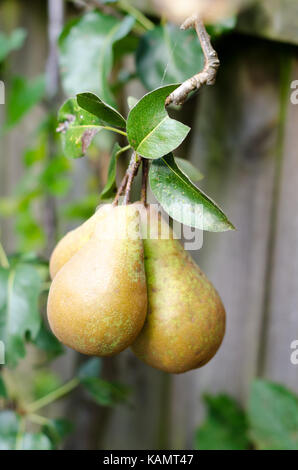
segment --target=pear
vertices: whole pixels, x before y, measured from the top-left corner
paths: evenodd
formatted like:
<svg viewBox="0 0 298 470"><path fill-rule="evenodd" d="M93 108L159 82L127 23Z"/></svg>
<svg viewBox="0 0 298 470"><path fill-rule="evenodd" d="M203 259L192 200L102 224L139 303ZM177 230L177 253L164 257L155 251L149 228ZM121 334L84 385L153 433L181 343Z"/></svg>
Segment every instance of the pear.
<svg viewBox="0 0 298 470"><path fill-rule="evenodd" d="M132 206L109 207L106 212L105 217L97 222L89 239L61 268L55 276L50 289L47 308L49 324L52 330L59 340L68 346L84 354L100 356L108 356L116 354L128 347L135 339L139 333L144 323L147 307L147 295L142 242L140 235L140 223L138 209Z"/></svg>
<svg viewBox="0 0 298 470"><path fill-rule="evenodd" d="M110 204L100 206L92 217L91 217L84 223L75 229L68 232L59 242L56 246L50 258L50 264L49 266L51 279L53 279L62 266L88 241L93 234L96 224L103 219L105 215L111 206Z"/></svg>
<svg viewBox="0 0 298 470"><path fill-rule="evenodd" d="M143 329L132 346L133 352L148 365L169 373L182 373L203 366L215 355L223 339L225 331L225 311L219 295L204 274L185 251L177 239L173 239L173 232L156 211L149 207L141 211L144 231L149 227L150 231L144 238L145 269L147 280L148 302L148 313ZM160 238L161 233L170 235L165 239Z"/></svg>

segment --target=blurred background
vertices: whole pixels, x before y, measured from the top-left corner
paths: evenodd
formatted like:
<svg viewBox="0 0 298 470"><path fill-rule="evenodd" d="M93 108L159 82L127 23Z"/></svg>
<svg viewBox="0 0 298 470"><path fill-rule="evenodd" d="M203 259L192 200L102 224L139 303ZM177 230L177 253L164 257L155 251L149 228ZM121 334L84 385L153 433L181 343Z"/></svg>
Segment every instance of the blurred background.
<svg viewBox="0 0 298 470"><path fill-rule="evenodd" d="M233 1L221 0L199 1L120 1L0 0L0 78L5 86L5 105L0 105L1 138L0 187L1 242L7 254L38 269L42 279L40 311L44 310L48 280L46 261L57 241L68 230L76 226L92 214L99 202L98 196L106 181L110 154L114 139L110 134L100 133L89 149L87 158L72 160L66 159L56 130L58 109L66 98L87 89L101 95L100 80L108 81L112 98L124 114L128 111L127 96L139 97L162 84L182 81L201 70L203 57L194 32L181 33L177 26L196 8L206 21L221 63L215 86L203 88L189 99L182 109L173 111L193 129L186 141L176 154L190 161L205 175L198 185L223 208L238 230L221 234L205 233L203 248L191 254L219 291L227 310L227 331L222 347L214 359L203 368L178 376L172 376L147 367L128 351L101 363L101 376L107 383L116 382L130 388L128 398L122 402L102 399L102 388L90 399L90 390L77 389L65 399L42 410L46 417L27 426L32 434L41 426L48 441L34 441L33 448L110 449L275 448L298 449L298 366L292 358L298 346L298 168L297 157L298 101L296 92L298 76L298 5L296 0ZM58 388L73 377L85 359L72 351L61 351L48 332L37 345L26 336L26 355L1 368L0 401L3 410L20 409L16 403L36 400ZM72 420L73 428L65 440L55 444L46 426L56 415ZM98 19L104 30L89 25L93 15L109 15L113 20ZM125 30L123 18L126 14L134 17L136 22ZM0 304L0 330L4 315ZM2 254L2 268L8 268ZM0 412L0 449L1 445L1 416Z"/></svg>

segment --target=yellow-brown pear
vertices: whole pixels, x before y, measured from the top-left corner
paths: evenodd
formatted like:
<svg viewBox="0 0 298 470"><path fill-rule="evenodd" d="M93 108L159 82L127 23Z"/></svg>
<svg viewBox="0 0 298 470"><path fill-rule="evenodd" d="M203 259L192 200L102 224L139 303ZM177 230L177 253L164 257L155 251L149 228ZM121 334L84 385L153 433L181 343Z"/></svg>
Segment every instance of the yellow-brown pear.
<svg viewBox="0 0 298 470"><path fill-rule="evenodd" d="M56 246L50 258L50 262L49 266L51 279L53 279L62 266L88 241L93 234L96 226L104 217L107 212L111 207L111 204L99 206L94 215L81 225L75 229L68 232L59 242Z"/></svg>
<svg viewBox="0 0 298 470"><path fill-rule="evenodd" d="M225 331L225 311L220 298L213 286L177 240L173 238L173 233L157 212L149 207L142 210L143 228L148 223L150 232L144 240L145 272L146 270L148 297L148 313L143 329L132 346L132 350L139 358L152 367L171 373L180 373L203 366L214 356L223 339ZM161 233L167 238L161 239Z"/></svg>
<svg viewBox="0 0 298 470"><path fill-rule="evenodd" d="M51 328L59 340L68 346L82 353L90 355L107 356L113 355L123 350L133 342L139 333L144 323L147 307L147 295L143 255L143 245L140 236L139 214L135 206L124 206L114 207L110 206L104 218L95 224L94 232L81 248L63 265L54 278L49 294L48 303L48 317Z"/></svg>

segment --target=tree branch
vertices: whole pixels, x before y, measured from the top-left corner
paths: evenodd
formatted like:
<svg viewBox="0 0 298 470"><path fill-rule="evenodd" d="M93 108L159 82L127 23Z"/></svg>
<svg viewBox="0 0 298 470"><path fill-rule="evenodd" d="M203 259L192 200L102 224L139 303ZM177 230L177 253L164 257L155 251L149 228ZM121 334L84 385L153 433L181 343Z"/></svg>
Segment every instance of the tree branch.
<svg viewBox="0 0 298 470"><path fill-rule="evenodd" d="M203 70L180 85L174 92L170 94L166 100L166 106L171 104L180 105L184 103L189 93L194 90L199 89L204 84L211 85L215 83L216 74L220 64L217 53L211 45L210 38L201 19L200 19L198 15L193 15L182 24L181 29L185 30L194 27L196 30L205 58L205 62Z"/></svg>

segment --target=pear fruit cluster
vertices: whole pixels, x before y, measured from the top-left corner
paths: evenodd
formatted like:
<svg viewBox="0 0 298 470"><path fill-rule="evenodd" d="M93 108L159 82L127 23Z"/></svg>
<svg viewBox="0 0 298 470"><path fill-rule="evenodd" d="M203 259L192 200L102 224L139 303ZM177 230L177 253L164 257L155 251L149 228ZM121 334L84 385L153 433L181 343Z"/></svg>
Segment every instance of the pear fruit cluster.
<svg viewBox="0 0 298 470"><path fill-rule="evenodd" d="M129 346L137 357L150 366L169 373L181 373L203 366L215 355L223 339L225 331L225 311L220 298L214 287L175 238L171 229L158 212L151 206L136 203L122 206L105 205L100 207L93 216L82 225L69 233L58 243L50 259L50 273L53 280L48 299L48 317L51 328L59 340L68 346L84 354L100 356L109 356L117 354Z"/></svg>

